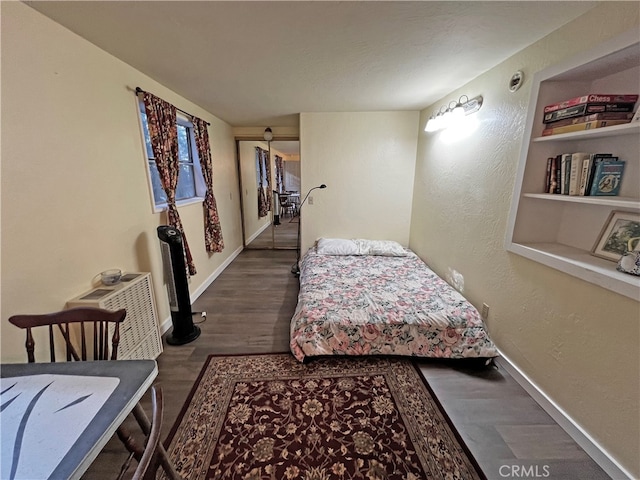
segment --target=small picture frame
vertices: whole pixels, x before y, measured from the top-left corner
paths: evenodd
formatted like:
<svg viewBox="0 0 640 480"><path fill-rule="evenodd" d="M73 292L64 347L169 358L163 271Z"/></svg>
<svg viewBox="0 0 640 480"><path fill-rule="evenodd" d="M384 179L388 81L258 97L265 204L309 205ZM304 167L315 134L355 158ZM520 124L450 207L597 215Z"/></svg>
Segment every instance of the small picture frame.
<svg viewBox="0 0 640 480"><path fill-rule="evenodd" d="M624 253L626 253L629 239L640 236L640 213L620 211L612 211L604 225L593 248L591 253L595 256L612 261L617 262Z"/></svg>

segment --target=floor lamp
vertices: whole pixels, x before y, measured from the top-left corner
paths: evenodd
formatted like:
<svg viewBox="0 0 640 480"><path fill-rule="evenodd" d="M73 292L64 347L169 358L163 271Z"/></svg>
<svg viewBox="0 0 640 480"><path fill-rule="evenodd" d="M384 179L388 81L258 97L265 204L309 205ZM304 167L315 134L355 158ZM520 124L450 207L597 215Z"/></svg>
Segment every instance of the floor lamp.
<svg viewBox="0 0 640 480"><path fill-rule="evenodd" d="M312 191L316 189L323 189L327 187L325 184L321 184L321 185L311 188L306 195L303 200L300 204L298 208L298 220L297 239L296 254L297 252L296 262L291 269L291 273L299 276L300 272L299 264L301 251L301 211L302 207L306 201Z"/></svg>

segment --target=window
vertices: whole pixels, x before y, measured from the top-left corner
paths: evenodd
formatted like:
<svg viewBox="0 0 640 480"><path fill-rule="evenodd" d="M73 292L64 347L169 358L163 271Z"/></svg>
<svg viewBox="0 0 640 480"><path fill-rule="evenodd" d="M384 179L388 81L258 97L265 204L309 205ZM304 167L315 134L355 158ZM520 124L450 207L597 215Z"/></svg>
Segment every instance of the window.
<svg viewBox="0 0 640 480"><path fill-rule="evenodd" d="M185 118L178 116L177 121L179 168L178 182L176 190L176 203L180 205L202 200L205 193L204 180L202 176L196 147L191 122ZM165 209L167 200L156 165L149 134L147 118L142 102L140 108L140 113L145 142L146 152L148 160L148 169L154 204L157 210Z"/></svg>
<svg viewBox="0 0 640 480"><path fill-rule="evenodd" d="M266 173L266 155L263 155L263 153L267 153L263 150L258 148L256 151L256 173L257 187L267 188L268 186L267 178Z"/></svg>

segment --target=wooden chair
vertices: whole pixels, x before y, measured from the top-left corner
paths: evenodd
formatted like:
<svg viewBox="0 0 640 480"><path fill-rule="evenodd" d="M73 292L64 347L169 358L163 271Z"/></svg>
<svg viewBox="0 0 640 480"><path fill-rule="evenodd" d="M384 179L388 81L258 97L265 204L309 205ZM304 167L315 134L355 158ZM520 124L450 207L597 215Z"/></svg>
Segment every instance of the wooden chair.
<svg viewBox="0 0 640 480"><path fill-rule="evenodd" d="M153 385L151 389L152 413L152 419L148 428L145 447L131 480L141 480L154 479L157 470L159 466L158 455L158 449L162 425L163 411L163 403L162 388L158 385ZM132 457L135 454L132 452L121 470L118 480L122 479L127 471Z"/></svg>
<svg viewBox="0 0 640 480"><path fill-rule="evenodd" d="M60 333L64 342L67 361L87 361L87 336L92 332L93 360L116 360L120 335L120 325L126 317L126 310L122 309L113 312L97 308L76 308L48 314L28 314L11 316L8 321L18 327L26 330L26 346L28 362L35 363L35 343L32 332L35 327L47 326L49 331L50 362L56 362L56 352L55 341L56 333ZM73 338L79 334L80 354L79 354ZM109 325L113 325L113 334L110 343L109 340ZM79 326L73 332L71 325ZM111 346L111 354L109 354L109 342Z"/></svg>
<svg viewBox="0 0 640 480"><path fill-rule="evenodd" d="M280 207L284 217L286 213L289 213L289 215L293 216L294 212L295 205L290 200L287 194L281 194L279 197L280 203Z"/></svg>
<svg viewBox="0 0 640 480"><path fill-rule="evenodd" d="M51 363L56 361L55 337L61 335L64 342L67 361L84 361L88 360L87 349L93 347L93 360L117 360L118 347L120 338L120 325L126 317L126 310L109 311L104 309L87 307L81 307L48 314L28 314L11 316L8 321L18 327L26 330L26 349L29 363L35 363L35 343L32 328L48 326L50 355ZM148 435L147 448L141 447L125 427L120 426L117 431L117 435L126 448L139 463L139 469L152 440L151 435L154 426L148 419L139 402L134 408L132 413L144 434ZM154 450L156 454L153 458L158 460L168 477L173 480L181 478L177 473L169 460L163 445L154 439L155 443ZM152 391L153 415L162 415L162 394L158 391ZM92 330L92 341L88 344L87 338ZM114 332L109 340L111 325ZM141 470L146 472L150 466L148 465ZM111 343L111 350L109 353L109 343Z"/></svg>

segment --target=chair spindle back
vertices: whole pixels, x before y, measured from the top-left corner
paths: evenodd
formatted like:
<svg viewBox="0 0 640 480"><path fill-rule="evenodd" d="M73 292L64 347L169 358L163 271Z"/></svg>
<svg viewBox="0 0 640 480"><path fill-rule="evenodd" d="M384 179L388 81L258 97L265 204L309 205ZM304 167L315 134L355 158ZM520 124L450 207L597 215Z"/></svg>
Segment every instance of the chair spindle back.
<svg viewBox="0 0 640 480"><path fill-rule="evenodd" d="M35 344L32 329L38 327L47 326L49 336L50 362L56 362L55 334L60 333L65 345L66 361L87 361L87 336L92 333L93 360L116 360L120 338L120 325L126 317L126 309L111 311L105 309L86 307L80 307L48 314L29 314L15 315L9 318L9 322L18 327L26 330L26 344L27 358L29 363L35 363ZM73 342L72 325L79 325L80 354ZM109 324L113 324L113 334L111 340L111 354L109 354Z"/></svg>

